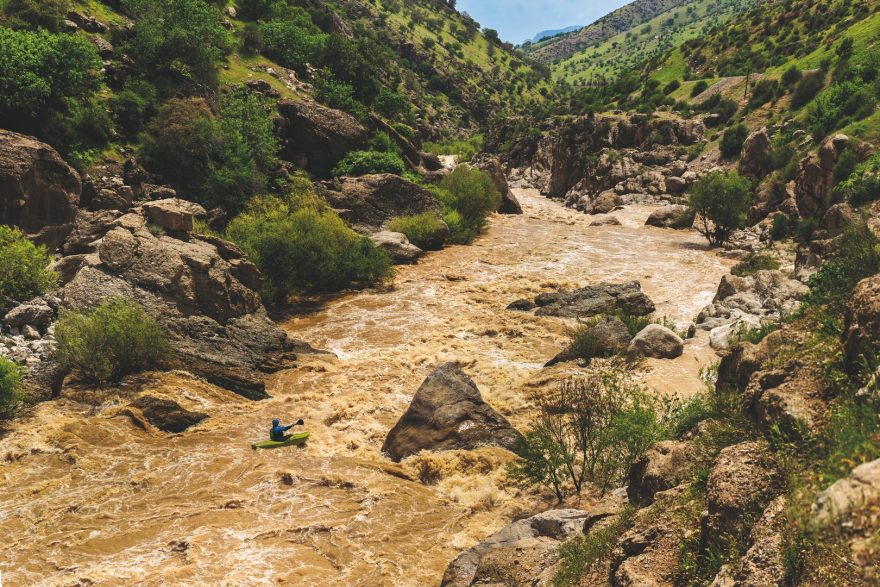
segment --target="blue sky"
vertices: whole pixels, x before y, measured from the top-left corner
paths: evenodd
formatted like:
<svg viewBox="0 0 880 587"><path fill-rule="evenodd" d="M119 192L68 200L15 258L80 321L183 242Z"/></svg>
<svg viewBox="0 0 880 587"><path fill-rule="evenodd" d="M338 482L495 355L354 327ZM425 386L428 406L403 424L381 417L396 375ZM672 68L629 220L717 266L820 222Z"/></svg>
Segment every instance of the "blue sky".
<svg viewBox="0 0 880 587"><path fill-rule="evenodd" d="M562 28L572 25L587 25L628 2L630 0L458 0L457 7L460 11L466 11L478 21L482 26L498 30L502 39L518 44L544 30Z"/></svg>

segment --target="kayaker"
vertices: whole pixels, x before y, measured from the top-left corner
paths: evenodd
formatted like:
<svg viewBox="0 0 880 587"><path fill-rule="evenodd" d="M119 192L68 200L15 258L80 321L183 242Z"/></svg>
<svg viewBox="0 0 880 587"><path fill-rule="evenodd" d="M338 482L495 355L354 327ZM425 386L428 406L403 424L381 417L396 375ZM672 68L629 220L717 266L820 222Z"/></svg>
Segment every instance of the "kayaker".
<svg viewBox="0 0 880 587"><path fill-rule="evenodd" d="M279 419L273 419L272 423L272 427L270 431L270 440L278 442L282 442L288 440L291 436L284 434L289 430L295 426L304 424L304 420L298 420L295 424L287 426L281 426Z"/></svg>

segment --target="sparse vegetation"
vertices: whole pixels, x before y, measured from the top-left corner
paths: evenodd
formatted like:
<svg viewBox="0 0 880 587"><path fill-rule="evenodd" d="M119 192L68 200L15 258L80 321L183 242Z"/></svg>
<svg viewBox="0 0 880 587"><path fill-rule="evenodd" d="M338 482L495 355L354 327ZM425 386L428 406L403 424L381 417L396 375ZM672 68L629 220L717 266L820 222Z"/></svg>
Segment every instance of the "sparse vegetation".
<svg viewBox="0 0 880 587"><path fill-rule="evenodd" d="M438 186L432 187L443 209L443 218L450 229L450 242L466 244L472 241L484 228L489 214L498 210L501 204L501 195L495 187L491 177L483 171L468 167L460 166L442 180Z"/></svg>
<svg viewBox="0 0 880 587"><path fill-rule="evenodd" d="M0 300L9 299L22 302L46 292L56 284L58 277L49 267L50 257L45 247L37 247L18 229L0 224Z"/></svg>
<svg viewBox="0 0 880 587"><path fill-rule="evenodd" d="M26 372L25 368L10 360L0 357L0 419L9 417L12 413L19 399L19 388L22 378Z"/></svg>
<svg viewBox="0 0 880 587"><path fill-rule="evenodd" d="M753 275L759 271L766 270L778 270L780 267L779 263L774 257L765 254L751 253L743 258L737 265L732 268L731 272L734 276L745 277Z"/></svg>
<svg viewBox="0 0 880 587"><path fill-rule="evenodd" d="M688 205L691 210L698 215L697 227L713 247L721 245L729 239L732 231L742 227L746 220L746 215L753 199L751 182L734 171L729 172L714 172L706 175L693 187L689 195Z"/></svg>
<svg viewBox="0 0 880 587"><path fill-rule="evenodd" d="M424 250L436 250L443 246L449 231L447 226L432 212L426 212L418 215L401 217L392 220L387 226L388 230L405 234L411 243Z"/></svg>

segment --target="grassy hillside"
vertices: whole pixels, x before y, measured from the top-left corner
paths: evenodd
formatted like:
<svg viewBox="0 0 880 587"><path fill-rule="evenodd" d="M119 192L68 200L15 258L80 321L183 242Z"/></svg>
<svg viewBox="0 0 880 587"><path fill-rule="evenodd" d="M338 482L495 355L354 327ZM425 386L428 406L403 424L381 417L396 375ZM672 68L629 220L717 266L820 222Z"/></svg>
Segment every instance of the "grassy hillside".
<svg viewBox="0 0 880 587"><path fill-rule="evenodd" d="M576 85L605 81L616 78L621 73L637 66L653 56L667 52L688 40L700 37L729 20L733 16L751 6L755 0L693 0L665 11L648 20L578 52L572 56L552 66L554 80Z"/></svg>
<svg viewBox="0 0 880 587"><path fill-rule="evenodd" d="M555 63L569 58L578 52L588 47L599 44L620 33L634 29L646 23L661 14L682 5L686 4L688 0L635 0L600 19L594 23L570 34L552 38L536 44L523 46L526 53L534 60L544 63Z"/></svg>

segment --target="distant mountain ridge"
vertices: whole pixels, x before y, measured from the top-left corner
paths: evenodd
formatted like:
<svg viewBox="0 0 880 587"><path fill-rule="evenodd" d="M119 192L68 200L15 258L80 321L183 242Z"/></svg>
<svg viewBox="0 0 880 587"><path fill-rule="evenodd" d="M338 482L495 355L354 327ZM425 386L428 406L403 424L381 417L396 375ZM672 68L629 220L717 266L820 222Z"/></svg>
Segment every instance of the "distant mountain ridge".
<svg viewBox="0 0 880 587"><path fill-rule="evenodd" d="M537 43L541 41L558 35L575 32L583 28L583 25L575 25L559 29L543 30L531 39L531 43Z"/></svg>
<svg viewBox="0 0 880 587"><path fill-rule="evenodd" d="M612 12L590 25L583 28L577 32L541 46L531 53L532 58L543 63L553 63L563 60L588 47L602 42L613 36L636 27L673 8L686 4L690 0L637 0Z"/></svg>

